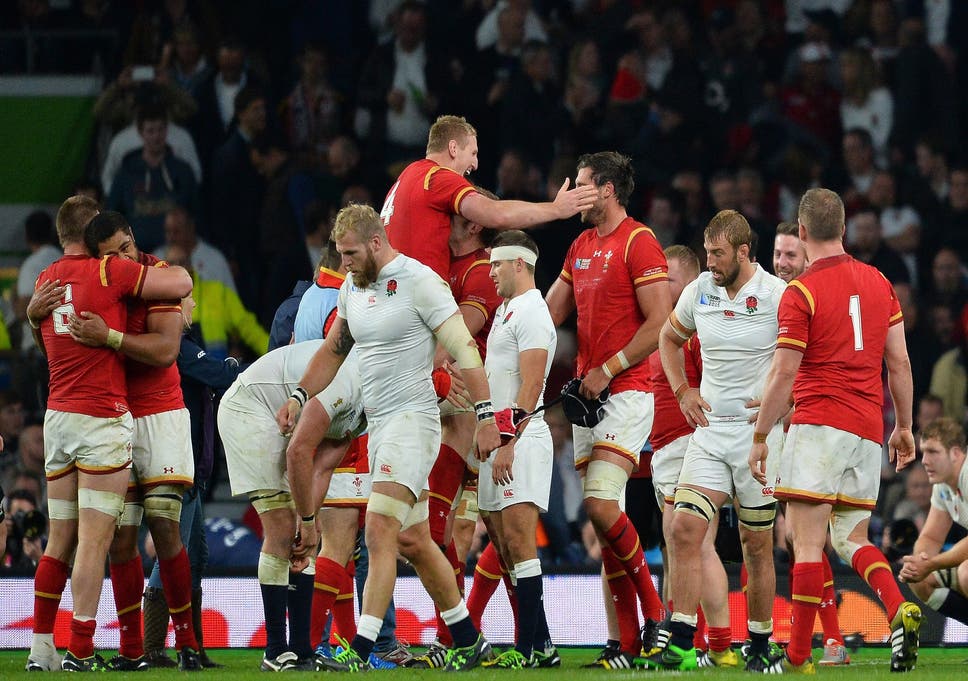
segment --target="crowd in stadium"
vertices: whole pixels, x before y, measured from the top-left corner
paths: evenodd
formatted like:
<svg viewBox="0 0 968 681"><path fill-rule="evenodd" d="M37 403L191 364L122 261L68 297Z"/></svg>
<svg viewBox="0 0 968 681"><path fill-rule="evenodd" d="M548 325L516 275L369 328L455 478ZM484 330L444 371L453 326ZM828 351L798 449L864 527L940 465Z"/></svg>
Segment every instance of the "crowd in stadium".
<svg viewBox="0 0 968 681"><path fill-rule="evenodd" d="M104 77L94 108L95 134L76 142L89 150L85 171L55 217L42 209L24 222L28 251L10 301L1 303L0 349L11 367L9 387L0 392L0 485L6 490L7 566L37 573L58 594L73 548L64 529L83 512L114 513L107 475L68 508L45 412L71 412L62 377L34 333L43 318L62 339L149 366L127 400L135 420L135 472L143 478L140 503L119 509L120 526L108 554L118 607L140 623L144 567L158 561L144 595L144 640L122 640L120 669L173 662L163 654L169 615L175 623L179 665L190 670L211 664L200 639L202 544L219 539L206 529L201 503L225 488L248 501L250 524L260 537L247 564L258 567L269 640L263 668L337 668L413 663L393 636L392 601L376 584L360 604L360 627L351 621L359 501L343 504L355 478L372 474L370 567L383 576L396 561L386 517L397 521L401 550L422 576L477 565L485 601L503 575L527 603L539 599L542 567L605 567L606 575L627 574L609 647L596 662L609 670L631 667L641 654L659 668L736 664L722 644L722 610L707 606L697 628L698 586L673 578L662 594L631 565L646 567L643 551L671 537L698 561L703 535L685 517L713 526L725 501L752 556L768 537L770 565L747 558L751 594L768 587L774 556L790 565L793 590L827 576L798 578L793 554L813 556L811 546L790 540L802 523L744 503L740 484L719 500L716 482L692 477L683 489L665 488L652 452L670 445L656 425L588 442L569 402L591 409L595 399L640 414L645 408L620 396L664 381L689 430L711 431L704 412L722 413L692 379L716 380L706 330L676 301L691 280L723 287L757 278L747 315L817 257L832 257L810 233L840 198L844 250L889 283L902 325L886 336L886 369L877 374L876 481L862 542L849 533L830 535L841 562L866 574L879 571L881 549L904 579L923 583L926 572L900 559L927 545L934 553L964 536L956 510L946 527L936 517L940 464L921 464L921 444L963 451L968 391L968 104L958 95L968 73L968 8L956 0L320 0L299 2L21 0L0 10L0 74L88 74ZM359 355L377 358L358 367L348 302L337 296L348 270L358 290L384 280L361 270L401 252L449 282L466 329L450 329L450 308L434 307L423 319L442 348L429 358L443 415L429 475L427 538L418 510L422 483L380 478L364 443L300 462L300 452L324 449L369 426L380 442L407 441L373 402L380 347L355 340ZM508 291L535 289L546 296L552 339L541 345L544 402L566 396L533 422L542 426L549 488L521 507L504 506L512 479L503 459L484 462L506 499L482 510L506 520L477 523L473 405L489 404L488 383L464 348L464 332L476 338L481 362ZM131 257L152 274L114 264L100 273L124 294L155 300L126 329L106 316L56 319L72 296L52 275L62 255ZM479 632L481 602L424 580L439 609L439 643L416 664L462 669L491 656ZM597 299L578 280L606 248L647 273L633 276L630 317L616 288ZM810 651L769 647L768 615L754 619L744 663L753 671L804 670ZM517 666L554 664L557 655L542 617L518 621L525 639L494 663ZM903 671L916 661L917 621L914 603L889 600L893 661ZM156 461L137 471L141 418L187 447L184 462ZM289 479L262 479L242 462L266 423ZM652 233L647 254L636 237L593 249L584 230L628 216ZM631 344L599 357L589 349L588 320L610 315ZM942 580L928 590L914 590L933 610L964 617L964 597ZM505 397L476 410L481 429L513 402L530 413L543 398L501 385ZM335 599L301 609L289 599L289 618L308 623L303 636L285 640L286 590ZM94 625L82 616L73 626L69 665L85 667ZM292 514L314 518L298 535L323 536L323 554L298 545L290 554ZM429 214L408 207L409 172L434 196ZM911 365L909 391L898 388L893 337L900 335ZM335 508L315 516L326 491L294 482L334 470L328 499ZM246 387L272 383L277 404L234 401ZM919 455L898 468L898 430L910 431ZM750 398L766 399L771 351L750 371L760 378ZM843 638L835 626L821 663L844 663ZM321 628L329 612L347 642L331 653ZM30 662L53 666L49 642L36 639ZM325 371L346 359L362 386ZM344 411L313 398L334 389ZM871 586L889 591L894 575L872 577ZM386 282L387 299L413 271ZM670 359L682 347L685 383Z"/></svg>

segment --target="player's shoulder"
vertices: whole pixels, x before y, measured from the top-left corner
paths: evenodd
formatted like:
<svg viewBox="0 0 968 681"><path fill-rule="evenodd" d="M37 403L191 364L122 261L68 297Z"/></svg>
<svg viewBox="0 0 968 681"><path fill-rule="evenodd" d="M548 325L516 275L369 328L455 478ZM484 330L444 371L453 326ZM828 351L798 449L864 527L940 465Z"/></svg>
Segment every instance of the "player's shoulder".
<svg viewBox="0 0 968 681"><path fill-rule="evenodd" d="M755 279L755 288L775 294L778 296L784 291L787 286L786 282L780 278L768 272L762 267L757 264L757 273Z"/></svg>

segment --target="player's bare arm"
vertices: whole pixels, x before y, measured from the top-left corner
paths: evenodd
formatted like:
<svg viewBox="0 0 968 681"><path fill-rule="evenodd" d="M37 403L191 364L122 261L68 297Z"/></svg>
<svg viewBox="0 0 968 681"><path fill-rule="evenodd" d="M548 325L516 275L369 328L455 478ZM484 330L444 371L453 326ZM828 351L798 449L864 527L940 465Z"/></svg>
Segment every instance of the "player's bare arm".
<svg viewBox="0 0 968 681"><path fill-rule="evenodd" d="M590 185L569 189L570 179L566 177L553 202L534 203L515 200L494 200L475 192L470 192L460 203L460 214L467 219L483 226L498 229L524 229L555 220L566 219L593 206L598 193L597 188Z"/></svg>
<svg viewBox="0 0 968 681"><path fill-rule="evenodd" d="M659 334L671 310L671 296L668 281L662 280L655 283L637 288L636 293L637 302L644 319L630 341L619 351L599 367L593 367L583 379L581 390L582 395L588 398L595 398L600 394L616 375L641 362L657 349Z"/></svg>
<svg viewBox="0 0 968 681"><path fill-rule="evenodd" d="M461 369L461 374L474 403L478 418L477 439L478 457L485 457L500 446L500 435L494 419L493 408L490 399L490 392L482 362L475 342L464 324L462 315L457 312L432 331L438 341L457 361Z"/></svg>
<svg viewBox="0 0 968 681"><path fill-rule="evenodd" d="M180 299L190 294L193 287L193 282L190 274L181 266L171 266L166 268L154 267L147 268L140 296L145 299L151 300L162 299Z"/></svg>
<svg viewBox="0 0 968 681"><path fill-rule="evenodd" d="M776 423L782 419L789 409L790 397L795 379L803 357L801 352L787 348L778 347L775 351L766 382L754 433L748 461L752 475L761 484L766 485L766 462L769 452L766 442L766 436Z"/></svg>
<svg viewBox="0 0 968 681"><path fill-rule="evenodd" d="M291 435L299 414L306 401L316 395L330 384L355 343L347 322L344 318L337 316L323 343L310 360L305 372L292 396L280 407L276 414L277 425L283 435Z"/></svg>
<svg viewBox="0 0 968 681"><path fill-rule="evenodd" d="M545 300L555 326L561 325L564 321L576 309L573 287L562 279L558 277L552 285L546 295Z"/></svg>
<svg viewBox="0 0 968 681"><path fill-rule="evenodd" d="M941 553L948 533L953 523L951 516L945 511L931 506L924 525L915 543L911 554L902 558L903 563L899 575L901 581L911 583L923 581L934 571L940 568L958 565L968 558L968 543L964 538L949 551ZM962 557L956 563L948 560L963 542L967 544L954 555Z"/></svg>
<svg viewBox="0 0 968 681"><path fill-rule="evenodd" d="M910 360L907 351L903 323L897 323L889 327L885 349L885 360L888 371L888 383L896 414L896 424L888 443L889 460L896 463L896 470L900 471L913 461L916 456L914 437L912 433L913 385Z"/></svg>
<svg viewBox="0 0 968 681"><path fill-rule="evenodd" d="M702 397L699 388L690 386L686 376L683 346L695 333L695 329L689 329L680 323L672 312L664 322L659 333L658 348L663 369L685 418L690 427L705 427L709 424L704 414L712 409Z"/></svg>
<svg viewBox="0 0 968 681"><path fill-rule="evenodd" d="M147 332L143 334L118 333L121 339L113 341L120 344L118 349L127 356L150 366L159 367L169 367L177 360L184 321L180 311L150 313L147 319ZM108 345L112 340L111 330L100 316L90 311L83 311L75 315L71 315L68 320L68 328L73 339L86 346L97 347Z"/></svg>
<svg viewBox="0 0 968 681"><path fill-rule="evenodd" d="M58 306L59 306L66 291L66 287L60 285L58 280L48 280L37 285L27 305L26 312L28 322L33 329Z"/></svg>

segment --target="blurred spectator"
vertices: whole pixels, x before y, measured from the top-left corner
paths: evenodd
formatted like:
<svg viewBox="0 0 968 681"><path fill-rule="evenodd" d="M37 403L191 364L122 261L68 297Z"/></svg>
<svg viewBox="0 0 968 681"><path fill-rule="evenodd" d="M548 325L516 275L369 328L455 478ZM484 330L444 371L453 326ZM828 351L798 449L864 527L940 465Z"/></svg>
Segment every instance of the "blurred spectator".
<svg viewBox="0 0 968 681"><path fill-rule="evenodd" d="M843 89L840 111L842 129L862 128L871 135L876 161L883 166L888 162L888 141L893 125L893 102L890 92L880 84L875 63L868 50L861 48L853 48L844 52L840 58L840 66Z"/></svg>
<svg viewBox="0 0 968 681"><path fill-rule="evenodd" d="M881 222L877 212L872 209L862 209L847 221L847 249L855 258L876 268L892 283L899 282L910 283L910 277L903 260L883 239Z"/></svg>
<svg viewBox="0 0 968 681"><path fill-rule="evenodd" d="M540 201L537 184L540 178L540 174L531 165L523 153L514 148L508 148L502 153L497 170L497 182L495 191L496 195L502 199L515 199L529 201Z"/></svg>
<svg viewBox="0 0 968 681"><path fill-rule="evenodd" d="M935 395L928 393L921 397L918 401L915 413L914 433L917 442L919 439L918 435L929 425L939 418L944 416L942 400Z"/></svg>
<svg viewBox="0 0 968 681"><path fill-rule="evenodd" d="M228 262L222 252L211 244L198 236L194 218L184 207L176 206L166 213L164 223L165 243L153 252L156 257L165 260L169 246L179 246L190 255L190 262L193 269L201 279L218 281L234 291L236 290L235 283Z"/></svg>
<svg viewBox="0 0 968 681"><path fill-rule="evenodd" d="M94 116L113 135L135 121L137 113L142 107L161 105L167 113L168 119L180 124L188 121L196 114L198 107L190 95L182 89L170 84L158 76L150 66L137 71L131 66L127 66L119 75L117 79L102 92L94 106Z"/></svg>
<svg viewBox="0 0 968 681"><path fill-rule="evenodd" d="M798 134L831 148L838 142L841 133L840 118L840 95L830 82L827 71L831 56L830 48L822 43L807 43L798 48L799 72L795 81L781 92L781 114L798 129Z"/></svg>
<svg viewBox="0 0 968 681"><path fill-rule="evenodd" d="M878 211L884 239L888 245L902 257L910 275L910 281L917 285L919 272L917 265L917 255L920 246L921 218L911 206L906 204L899 204L895 177L889 170L876 171L868 193L868 200L871 207Z"/></svg>
<svg viewBox="0 0 968 681"><path fill-rule="evenodd" d="M22 489L12 489L6 495L6 517L5 521L7 530L5 566L10 568L33 570L42 556L47 532L47 519L37 507L36 497L29 491Z"/></svg>
<svg viewBox="0 0 968 681"><path fill-rule="evenodd" d="M869 49L873 58L877 64L886 84L893 87L895 82L894 74L895 68L895 61L899 52L897 7L894 0L871 0L869 10L866 34L859 42L860 45Z"/></svg>
<svg viewBox="0 0 968 681"><path fill-rule="evenodd" d="M107 203L108 209L119 211L127 218L142 249L148 253L156 249L164 242L164 222L166 213L176 206L183 206L197 214L199 206L198 187L191 166L176 157L167 145L168 115L164 107L158 104L151 106L147 105L138 111L137 130L143 144L141 149L129 152L124 158L112 184Z"/></svg>
<svg viewBox="0 0 968 681"><path fill-rule="evenodd" d="M680 242L686 236L681 234L682 225L683 200L680 192L674 189L666 187L661 187L652 194L647 215L646 223L654 233L661 246L664 248Z"/></svg>
<svg viewBox="0 0 968 681"><path fill-rule="evenodd" d="M957 251L949 247L941 247L934 256L931 269L931 285L928 291L928 300L934 305L942 305L948 307L952 314L952 320L959 314L968 301L968 287L966 279L964 262Z"/></svg>
<svg viewBox="0 0 968 681"><path fill-rule="evenodd" d="M506 8L510 7L523 15L523 28L525 41L535 40L543 42L547 42L549 38L540 17L534 9L531 0L498 0L481 22L477 28L475 40L478 49L483 50L489 48L497 42L499 33L499 18L502 11Z"/></svg>
<svg viewBox="0 0 968 681"><path fill-rule="evenodd" d="M643 8L628 20L624 28L636 38L636 48L624 56L619 65L619 73L633 78L637 86L647 94L653 94L662 89L668 74L673 66L673 54L668 45L657 10L653 8Z"/></svg>
<svg viewBox="0 0 968 681"><path fill-rule="evenodd" d="M115 176L119 171L124 158L131 152L142 148L145 143L136 123L133 122L115 134L109 144L101 171L101 184L105 192L110 194ZM193 140L188 130L168 119L164 141L174 157L186 163L191 168L196 184L200 185L203 178L202 166Z"/></svg>
<svg viewBox="0 0 968 681"><path fill-rule="evenodd" d="M708 188L711 201L711 213L715 214L720 211L728 209L739 210L739 192L735 175L731 172L724 169L713 174L708 181Z"/></svg>
<svg viewBox="0 0 968 681"><path fill-rule="evenodd" d="M294 88L280 105L280 115L290 148L294 152L312 157L325 152L329 144L341 131L343 120L343 98L330 83L328 74L329 58L325 48L320 43L306 43L298 60L300 77Z"/></svg>
<svg viewBox="0 0 968 681"><path fill-rule="evenodd" d="M942 400L944 407L944 415L960 423L965 423L968 416L966 409L966 392L968 392L968 374L966 368L968 361L968 331L966 323L968 316L962 315L960 329L960 341L958 346L944 353L938 358L933 367L929 392Z"/></svg>
<svg viewBox="0 0 968 681"><path fill-rule="evenodd" d="M968 259L968 165L959 165L951 168L949 175L949 193L945 204L941 225L942 244L950 246L955 249L963 263Z"/></svg>
<svg viewBox="0 0 968 681"><path fill-rule="evenodd" d="M924 522L930 509L932 486L924 469L920 462L916 462L908 468L904 477L904 496L893 509L892 521L906 519L913 522L919 531L923 528Z"/></svg>
<svg viewBox="0 0 968 681"><path fill-rule="evenodd" d="M378 46L369 56L360 75L357 93L358 109L356 119L356 132L359 138L369 141L368 157L382 164L388 176L397 174L388 169L388 164L405 163L423 157L430 124L437 114L441 91L448 79L447 63L426 40L426 7L413 0L407 0L401 4L395 20L393 42Z"/></svg>
<svg viewBox="0 0 968 681"><path fill-rule="evenodd" d="M910 360L914 390L913 394L915 401L928 390L934 362L942 353L944 348L930 327L930 317L922 313L918 300L914 296L911 284L896 282L894 288L902 311L906 342Z"/></svg>
<svg viewBox="0 0 968 681"><path fill-rule="evenodd" d="M0 391L0 436L4 443L4 456L10 456L16 454L19 448L19 440L25 425L25 412L22 398L15 391L7 389Z"/></svg>
<svg viewBox="0 0 968 681"><path fill-rule="evenodd" d="M157 64L163 60L164 50L170 50L175 38L177 28L189 22L197 28L202 49L211 49L218 22L212 3L208 0L165 0L161 2L143 3L143 8L131 26L129 38L125 53L125 64Z"/></svg>
<svg viewBox="0 0 968 681"><path fill-rule="evenodd" d="M95 179L86 177L77 181L73 186L71 194L81 196L85 196L95 201L98 205L103 207L105 197L102 185Z"/></svg>
<svg viewBox="0 0 968 681"><path fill-rule="evenodd" d="M35 345L32 333L26 317L26 308L34 289L34 285L41 271L61 256L62 252L58 246L53 220L47 211L39 210L29 214L25 221L24 228L25 242L30 252L18 269L14 307L16 317L21 323L21 336L20 351L25 356L34 352Z"/></svg>
<svg viewBox="0 0 968 681"><path fill-rule="evenodd" d="M521 70L511 76L507 94L504 98L501 109L501 147L519 149L528 159L544 171L554 155L555 141L564 130L565 114L555 72L554 53L548 44L533 41L525 44L521 56Z"/></svg>
<svg viewBox="0 0 968 681"><path fill-rule="evenodd" d="M192 295L195 301L194 320L208 354L221 361L230 355L230 350L247 348L254 358L267 352L268 334L260 325L254 314L245 307L235 292L218 281L200 279L192 269L187 251L180 246L168 245L167 260L170 264L185 267L192 275L194 284Z"/></svg>
<svg viewBox="0 0 968 681"><path fill-rule="evenodd" d="M198 100L204 83L211 77L214 71L203 49L198 28L192 21L186 18L179 21L172 31L172 41L163 48L159 69L166 73L170 81L187 92L193 99Z"/></svg>
<svg viewBox="0 0 968 681"><path fill-rule="evenodd" d="M265 95L258 89L248 86L239 90L234 100L235 115L237 124L224 143L216 150L212 159L211 190L211 235L214 245L221 250L239 276L236 282L240 296L249 309L255 309L259 299L258 288L263 278L264 264L259 257L259 222L266 182L252 163L251 151L255 142L266 130L267 116Z"/></svg>
<svg viewBox="0 0 968 681"><path fill-rule="evenodd" d="M14 489L18 487L17 481L20 476L29 476L35 480L37 489L31 489L41 504L46 504L46 478L43 431L43 426L39 424L32 424L24 427L19 438L19 451L0 455L0 481L5 489Z"/></svg>
<svg viewBox="0 0 968 681"><path fill-rule="evenodd" d="M683 234L688 235L700 234L707 224L707 208L702 175L698 170L688 168L677 171L673 176L670 183L673 189L679 192L683 199L682 208Z"/></svg>
<svg viewBox="0 0 968 681"><path fill-rule="evenodd" d="M568 134L571 138L575 153L582 153L590 148L594 148L601 138L604 118L604 102L608 82L599 48L594 40L586 39L574 45L569 53L563 100L568 119Z"/></svg>
<svg viewBox="0 0 968 681"><path fill-rule="evenodd" d="M214 167L213 155L226 141L240 110L236 108L236 98L247 86L255 91L261 90L261 80L250 70L245 47L239 39L233 36L226 36L220 42L216 55L216 69L200 87L196 96L198 107L197 115L192 119L191 128L203 166L208 169L210 164Z"/></svg>
<svg viewBox="0 0 968 681"><path fill-rule="evenodd" d="M867 203L867 194L873 181L876 168L872 139L869 132L861 128L853 128L846 131L843 136L841 146L844 163L843 168L844 176L834 183L842 195L848 215L852 213Z"/></svg>

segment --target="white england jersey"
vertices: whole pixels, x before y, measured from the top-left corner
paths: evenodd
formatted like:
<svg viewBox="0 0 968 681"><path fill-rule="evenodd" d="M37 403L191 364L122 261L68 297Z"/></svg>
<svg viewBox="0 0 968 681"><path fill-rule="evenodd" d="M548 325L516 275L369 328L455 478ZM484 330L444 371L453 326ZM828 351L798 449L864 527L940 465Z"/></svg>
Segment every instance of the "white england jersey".
<svg viewBox="0 0 968 681"><path fill-rule="evenodd" d="M546 381L554 358L557 339L556 331L548 308L540 292L535 288L499 305L494 315L494 320L488 336L485 366L493 405L497 411L506 408L516 401L522 383L519 365L519 356L522 351L533 349L545 349L549 352L543 377ZM525 431L526 435L539 435L550 432L541 412L529 421ZM540 396L536 408L544 402Z"/></svg>
<svg viewBox="0 0 968 681"><path fill-rule="evenodd" d="M436 343L432 331L459 311L448 284L428 267L405 255L399 255L380 270L377 281L364 289L354 286L351 275L345 280L339 294L338 315L346 320L358 351L365 411L368 417L378 417L403 411L434 413L439 411L431 377L432 364Z"/></svg>
<svg viewBox="0 0 968 681"><path fill-rule="evenodd" d="M931 500L931 506L946 511L957 525L968 528L968 500L965 496L968 492L968 460L966 460L959 473L958 480L958 489L952 489L949 485L942 483L933 485Z"/></svg>
<svg viewBox="0 0 968 681"><path fill-rule="evenodd" d="M734 299L730 300L724 288L715 285L710 272L704 272L685 288L674 310L675 318L686 329L695 330L700 340L703 368L700 393L713 410L706 415L710 422L746 420L752 411L744 406L747 401L761 397L776 345L778 326L777 315L779 302L786 285L781 279L766 272L757 264L756 271L749 281L738 291Z"/></svg>

